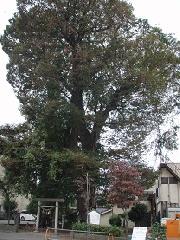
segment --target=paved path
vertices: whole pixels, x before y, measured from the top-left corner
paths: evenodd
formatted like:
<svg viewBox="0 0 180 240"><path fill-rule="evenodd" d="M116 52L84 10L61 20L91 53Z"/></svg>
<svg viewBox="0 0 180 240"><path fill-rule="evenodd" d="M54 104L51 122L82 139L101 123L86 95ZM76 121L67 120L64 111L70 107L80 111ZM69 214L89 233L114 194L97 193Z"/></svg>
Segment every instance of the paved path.
<svg viewBox="0 0 180 240"><path fill-rule="evenodd" d="M44 234L42 233L26 232L15 233L9 232L0 232L0 240L44 240Z"/></svg>
<svg viewBox="0 0 180 240"><path fill-rule="evenodd" d="M28 224L32 225L35 224L35 221L20 221L20 224L24 225ZM8 220L0 220L0 224L8 224ZM14 225L14 220L10 220L10 224L13 225Z"/></svg>

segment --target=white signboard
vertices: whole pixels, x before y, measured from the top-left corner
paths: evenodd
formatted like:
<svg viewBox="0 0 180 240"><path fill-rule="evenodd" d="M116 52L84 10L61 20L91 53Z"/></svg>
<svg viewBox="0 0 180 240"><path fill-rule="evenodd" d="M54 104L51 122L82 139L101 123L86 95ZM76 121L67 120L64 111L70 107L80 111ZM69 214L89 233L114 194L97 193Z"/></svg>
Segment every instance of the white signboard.
<svg viewBox="0 0 180 240"><path fill-rule="evenodd" d="M146 240L147 232L147 227L134 227L133 230L132 239L130 240Z"/></svg>

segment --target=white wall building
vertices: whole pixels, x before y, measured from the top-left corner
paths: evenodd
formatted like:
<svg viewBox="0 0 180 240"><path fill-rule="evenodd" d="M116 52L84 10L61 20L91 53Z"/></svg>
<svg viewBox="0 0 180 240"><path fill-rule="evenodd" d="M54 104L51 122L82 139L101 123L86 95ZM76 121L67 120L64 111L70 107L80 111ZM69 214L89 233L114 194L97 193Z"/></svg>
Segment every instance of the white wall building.
<svg viewBox="0 0 180 240"><path fill-rule="evenodd" d="M112 209L98 208L96 208L96 209L90 212L89 215L89 220L90 224L94 224L104 226L110 226L109 221L109 220L112 215Z"/></svg>
<svg viewBox="0 0 180 240"><path fill-rule="evenodd" d="M157 215L159 218L168 217L174 217L176 213L180 213L180 163L161 163L159 169L159 177L156 184L156 209Z"/></svg>

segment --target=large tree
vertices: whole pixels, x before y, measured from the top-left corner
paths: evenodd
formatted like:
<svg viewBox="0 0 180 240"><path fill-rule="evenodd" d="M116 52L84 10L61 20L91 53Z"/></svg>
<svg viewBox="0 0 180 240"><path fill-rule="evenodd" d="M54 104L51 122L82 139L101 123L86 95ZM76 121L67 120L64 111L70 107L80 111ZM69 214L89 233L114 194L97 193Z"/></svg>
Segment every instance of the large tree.
<svg viewBox="0 0 180 240"><path fill-rule="evenodd" d="M68 0L64 1L50 0L17 0L18 11L14 15L1 38L3 49L9 56L8 72L7 79L13 88L21 104L21 109L33 133L38 138L38 153L26 155L26 159L34 160L39 167L38 161L42 163L45 179L49 170L48 166L57 166L50 163L49 152L62 152L64 148L87 153L101 151L101 138L104 132L111 129L118 131L117 138L113 138L121 147L119 157L127 156L128 149L128 159L140 156L136 153L141 151L143 141L153 128L162 123L166 115L176 107L177 103L174 96L177 92L179 68L179 44L172 36L163 34L160 29L152 27L144 20L134 18L132 6L125 1L115 0ZM35 144L30 144L34 149ZM43 151L48 152L47 156Z"/></svg>
<svg viewBox="0 0 180 240"><path fill-rule="evenodd" d="M132 8L127 2L118 0L60 1L33 1L17 0L18 11L10 21L1 39L3 50L10 56L7 79L14 89L22 105L22 111L30 123L34 125L41 123L46 135L46 146L52 148L60 148L64 147L76 148L80 143L84 151L95 150L101 135L106 126L118 126L123 132L125 136L129 129L136 133L136 139L140 138L147 132L152 129L153 123L162 123L163 115L171 110L170 106L175 104L171 98L173 93L167 91L177 79L179 58L179 45L172 37L164 34L158 29L150 27L146 21L136 19L133 14Z"/></svg>

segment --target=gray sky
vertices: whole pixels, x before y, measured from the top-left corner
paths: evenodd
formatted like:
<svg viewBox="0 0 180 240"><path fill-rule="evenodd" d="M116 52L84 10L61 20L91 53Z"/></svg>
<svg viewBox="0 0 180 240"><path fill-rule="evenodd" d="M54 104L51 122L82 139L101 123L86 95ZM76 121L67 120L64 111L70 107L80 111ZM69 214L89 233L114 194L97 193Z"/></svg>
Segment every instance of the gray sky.
<svg viewBox="0 0 180 240"><path fill-rule="evenodd" d="M13 124L14 123L18 123L23 121L23 116L22 118L18 110L19 106L18 100L16 98L11 87L6 81L6 64L8 63L8 59L7 55L3 52L1 46L0 49L0 99L0 125L7 123ZM8 19L11 18L16 9L16 0L4 0L6 1L1 1L0 6L0 34L2 34L5 27L8 23Z"/></svg>
<svg viewBox="0 0 180 240"><path fill-rule="evenodd" d="M180 0L127 0L134 6L135 10L135 16L148 19L150 24L162 28L164 32L169 33L173 33L176 38L180 40L180 29L179 25L180 21ZM0 125L8 123L11 124L16 124L23 121L24 118L20 115L18 108L19 108L19 104L17 99L15 96L11 87L6 80L6 65L9 59L0 47L0 106ZM16 9L16 0L4 0L6 1L1 1L0 6L0 34L2 34L5 27L8 23L8 19L11 18ZM180 150L175 152L172 158L176 160L179 156Z"/></svg>

